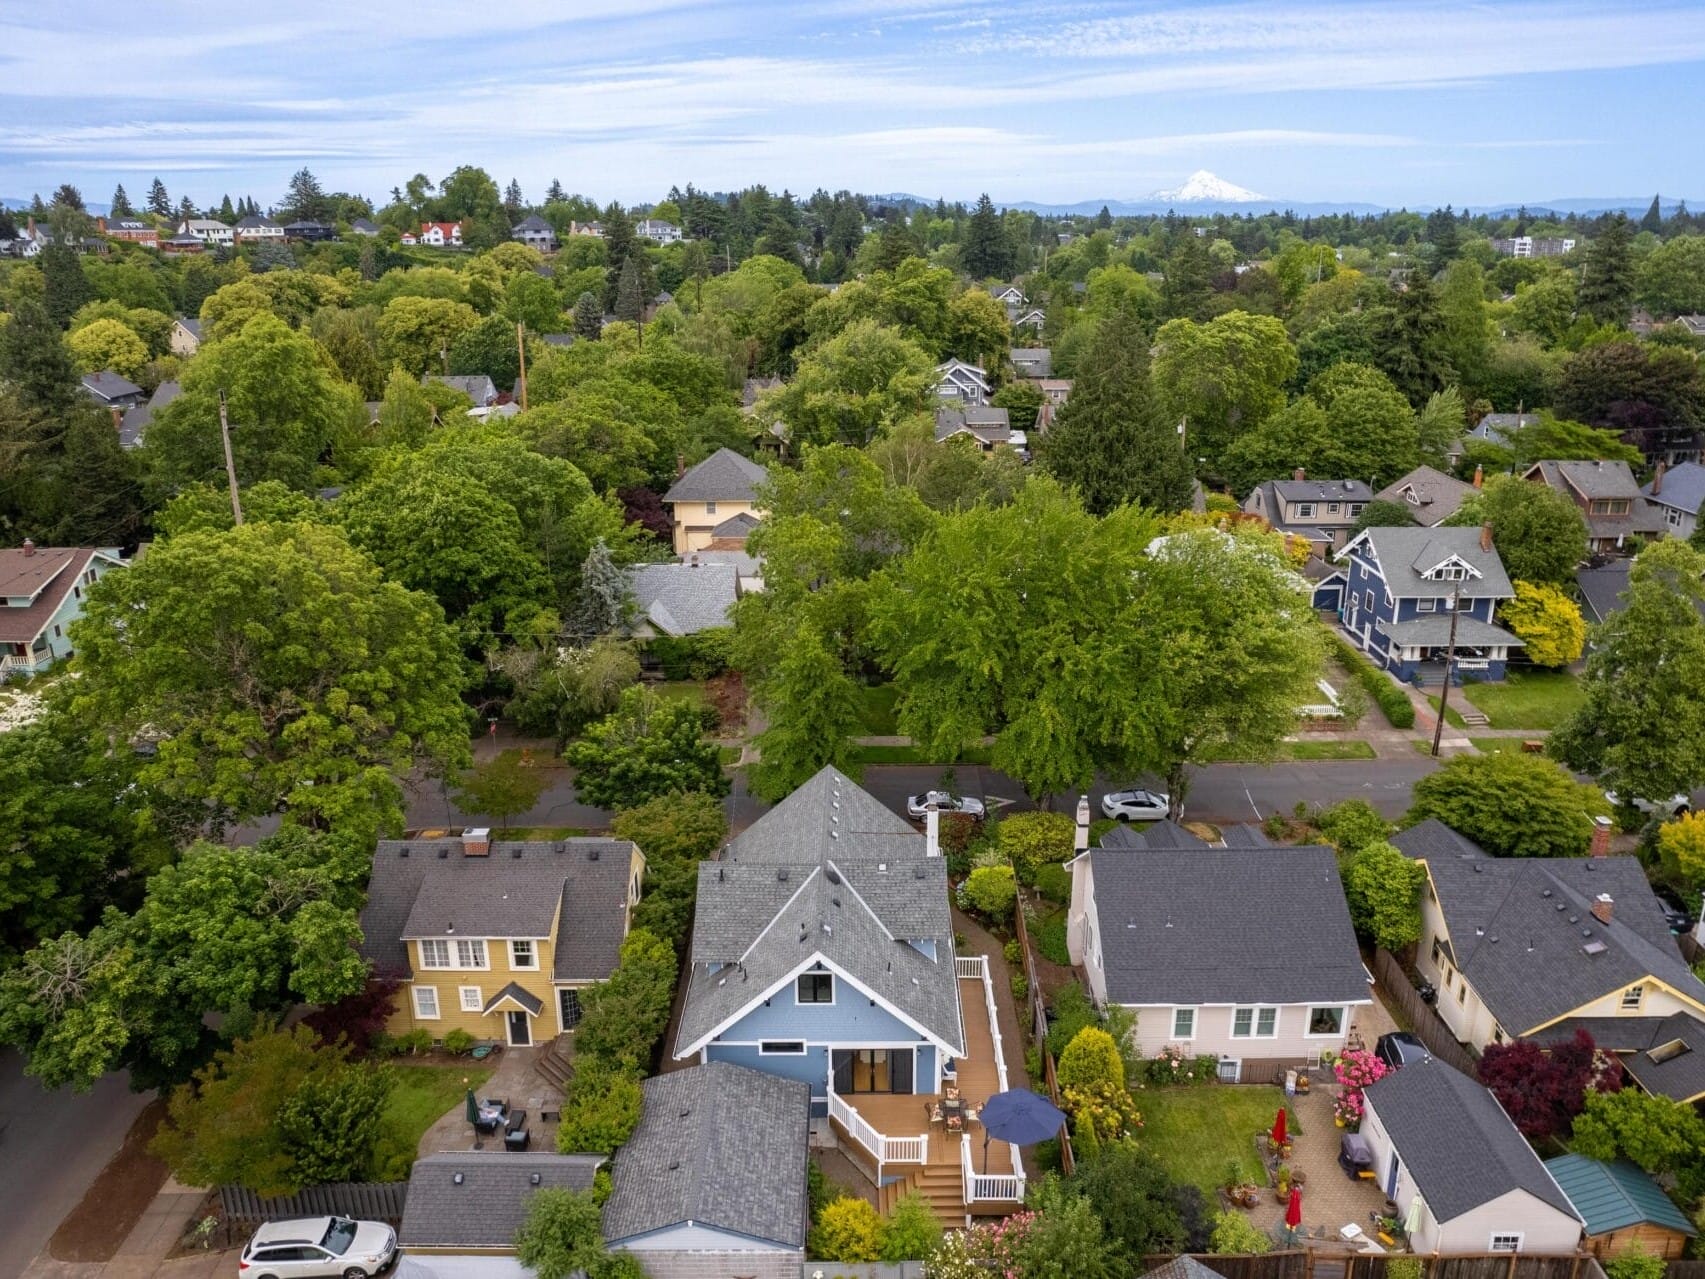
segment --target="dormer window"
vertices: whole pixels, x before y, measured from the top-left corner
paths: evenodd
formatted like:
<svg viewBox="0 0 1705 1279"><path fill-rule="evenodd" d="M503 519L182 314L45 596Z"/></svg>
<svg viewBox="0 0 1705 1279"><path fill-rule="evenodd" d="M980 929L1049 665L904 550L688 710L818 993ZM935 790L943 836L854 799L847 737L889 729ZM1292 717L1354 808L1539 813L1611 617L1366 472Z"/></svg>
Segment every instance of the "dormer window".
<svg viewBox="0 0 1705 1279"><path fill-rule="evenodd" d="M1458 562L1452 562L1437 566L1425 575L1428 580L1437 580L1458 581L1465 580L1468 575L1466 568Z"/></svg>
<svg viewBox="0 0 1705 1279"><path fill-rule="evenodd" d="M1297 519L1311 519L1315 518L1316 512L1316 504L1312 503L1297 503L1295 509Z"/></svg>

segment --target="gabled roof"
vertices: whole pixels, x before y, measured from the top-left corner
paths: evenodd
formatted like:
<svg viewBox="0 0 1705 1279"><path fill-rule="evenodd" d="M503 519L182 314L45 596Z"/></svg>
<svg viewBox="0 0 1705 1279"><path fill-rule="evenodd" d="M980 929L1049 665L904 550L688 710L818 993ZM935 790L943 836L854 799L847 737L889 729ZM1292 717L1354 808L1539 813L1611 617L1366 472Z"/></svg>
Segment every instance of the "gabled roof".
<svg viewBox="0 0 1705 1279"><path fill-rule="evenodd" d="M1037 378L1051 377L1051 351L1047 348L1011 348L1009 355L1010 361L1023 376Z"/></svg>
<svg viewBox="0 0 1705 1279"><path fill-rule="evenodd" d="M803 1247L807 1224L807 1171L811 1089L805 1084L723 1062L712 1062L645 1080L641 1120L615 1160L611 1195L603 1210L603 1235L610 1244L689 1223L792 1249Z"/></svg>
<svg viewBox="0 0 1705 1279"><path fill-rule="evenodd" d="M540 216L536 214L531 214L524 218L512 228L512 234L518 235L525 232L549 234L554 235L554 228Z"/></svg>
<svg viewBox="0 0 1705 1279"><path fill-rule="evenodd" d="M280 228L280 224L270 218L260 215L247 215L239 219L235 225L237 230L265 228Z"/></svg>
<svg viewBox="0 0 1705 1279"><path fill-rule="evenodd" d="M487 374L461 375L450 375L428 374L423 378L423 382L435 382L451 388L469 397L475 408L489 405L495 401L499 393L495 382Z"/></svg>
<svg viewBox="0 0 1705 1279"><path fill-rule="evenodd" d="M1008 409L971 405L951 407L945 406L936 409L935 440L940 443L958 434L970 434L984 443L997 444L1007 442L1012 436Z"/></svg>
<svg viewBox="0 0 1705 1279"><path fill-rule="evenodd" d="M696 563L670 563L637 565L627 569L630 586L639 616L664 635L683 636L731 625L730 612L738 598L738 574L733 565L701 561Z"/></svg>
<svg viewBox="0 0 1705 1279"><path fill-rule="evenodd" d="M201 322L198 318L179 315L175 319L175 323L193 336L199 339L201 335Z"/></svg>
<svg viewBox="0 0 1705 1279"><path fill-rule="evenodd" d="M1370 486L1361 480L1352 479L1344 480L1285 479L1268 482L1279 497L1288 502L1320 502L1324 501L1361 502L1371 501L1374 497Z"/></svg>
<svg viewBox="0 0 1705 1279"><path fill-rule="evenodd" d="M1490 550L1481 549L1481 529L1464 527L1373 527L1355 536L1335 556L1346 561L1358 550L1368 551L1393 598L1440 597L1454 594L1460 588L1462 597L1502 599L1511 597L1514 591L1495 546ZM1429 579L1423 574L1455 557L1473 571L1465 580Z"/></svg>
<svg viewBox="0 0 1705 1279"><path fill-rule="evenodd" d="M1535 471L1550 486L1571 495L1589 498L1636 498L1641 494L1628 463L1620 461L1541 460L1533 464L1523 477L1533 479Z"/></svg>
<svg viewBox="0 0 1705 1279"><path fill-rule="evenodd" d="M1209 844L1182 826L1166 818L1142 827L1126 823L1121 823L1109 829L1098 842L1101 848L1146 849L1207 849Z"/></svg>
<svg viewBox="0 0 1705 1279"><path fill-rule="evenodd" d="M712 538L744 541L758 528L761 522L757 516L749 512L740 512L717 524L712 530Z"/></svg>
<svg viewBox="0 0 1705 1279"><path fill-rule="evenodd" d="M143 441L146 430L156 412L177 398L181 391L181 384L173 379L158 383L154 393L145 404L133 406L124 413L119 429L120 446L127 449L139 447Z"/></svg>
<svg viewBox="0 0 1705 1279"><path fill-rule="evenodd" d="M767 479L767 468L724 446L681 475L663 496L663 502L696 501L753 502L757 486Z"/></svg>
<svg viewBox="0 0 1705 1279"><path fill-rule="evenodd" d="M544 1008L542 1000L515 982L510 981L488 999L481 1012L488 1014L499 1008L504 1002L512 1002L533 1016L538 1016Z"/></svg>
<svg viewBox="0 0 1705 1279"><path fill-rule="evenodd" d="M1585 1223L1587 1235L1596 1236L1645 1223L1691 1236L1697 1233L1696 1228L1650 1176L1628 1160L1602 1161L1571 1153L1545 1161L1545 1166Z"/></svg>
<svg viewBox="0 0 1705 1279"><path fill-rule="evenodd" d="M1633 1017L1569 1017L1531 1036L1537 1043L1548 1045L1572 1041L1577 1030L1586 1030L1600 1050L1618 1053L1624 1069L1644 1091L1688 1103L1705 1096L1705 1022L1684 1012L1665 1016Z"/></svg>
<svg viewBox="0 0 1705 1279"><path fill-rule="evenodd" d="M1139 855L1107 848L1090 851L1096 912L1109 1000L1126 1005L1217 1004L1365 1003L1370 999L1368 977L1359 955L1333 851L1326 847L1216 848L1149 848Z"/></svg>
<svg viewBox="0 0 1705 1279"><path fill-rule="evenodd" d="M1393 839L1405 853L1424 857L1458 967L1508 1036L1521 1037L1593 1001L1654 977L1705 1011L1705 987L1683 961L1641 865L1636 858L1494 858L1478 855L1466 839L1455 844L1426 823ZM1603 925L1590 911L1601 894L1612 901L1612 922Z"/></svg>
<svg viewBox="0 0 1705 1279"><path fill-rule="evenodd" d="M1185 1254L1173 1258L1146 1272L1143 1279L1225 1279L1222 1274L1192 1256Z"/></svg>
<svg viewBox="0 0 1705 1279"><path fill-rule="evenodd" d="M428 1154L413 1163L398 1240L404 1247L512 1248L516 1234L525 1220L532 1191L541 1188L591 1189L597 1169L607 1161L601 1155L573 1155L495 1150Z"/></svg>
<svg viewBox="0 0 1705 1279"><path fill-rule="evenodd" d="M1468 434L1471 437L1496 443L1505 442L1514 434L1541 421L1537 413L1518 413L1496 412L1485 415Z"/></svg>
<svg viewBox="0 0 1705 1279"><path fill-rule="evenodd" d="M1374 499L1406 506L1416 524L1431 526L1439 524L1455 512L1468 497L1477 491L1474 486L1422 464L1374 495Z"/></svg>
<svg viewBox="0 0 1705 1279"><path fill-rule="evenodd" d="M1697 515L1705 501L1705 465L1690 461L1668 468L1663 476L1657 493L1653 493L1653 483L1649 482L1640 489L1650 501Z"/></svg>
<svg viewBox="0 0 1705 1279"><path fill-rule="evenodd" d="M22 547L0 549L0 642L31 644L57 613L90 562L98 556L116 565L123 563L107 552L91 548L36 548L28 555ZM31 602L25 607L6 606L3 602L6 597L30 598Z"/></svg>
<svg viewBox="0 0 1705 1279"><path fill-rule="evenodd" d="M1439 1060L1428 1055L1386 1075L1366 1088L1363 1095L1387 1133L1436 1221L1445 1224L1510 1192L1520 1189L1568 1216L1578 1217L1569 1201L1489 1089Z"/></svg>
<svg viewBox="0 0 1705 1279"><path fill-rule="evenodd" d="M602 979L614 968L622 939L626 936L631 842L602 838L574 838L556 841L492 841L488 856L466 857L459 838L378 841L366 904L361 914L362 952L380 974L405 975L410 971L406 940L425 938L544 938L555 925L554 977L558 980Z"/></svg>
<svg viewBox="0 0 1705 1279"><path fill-rule="evenodd" d="M82 375L81 385L87 392L108 403L126 397L139 397L144 393L141 387L110 370L102 370Z"/></svg>

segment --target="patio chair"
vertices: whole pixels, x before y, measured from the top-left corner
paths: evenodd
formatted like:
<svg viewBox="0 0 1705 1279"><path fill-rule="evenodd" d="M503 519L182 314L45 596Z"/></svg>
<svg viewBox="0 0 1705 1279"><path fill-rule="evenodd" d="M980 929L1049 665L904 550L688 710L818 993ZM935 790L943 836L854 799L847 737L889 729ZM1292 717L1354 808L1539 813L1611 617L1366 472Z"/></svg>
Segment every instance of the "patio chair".
<svg viewBox="0 0 1705 1279"><path fill-rule="evenodd" d="M525 1127L505 1132L504 1139L505 1151L523 1152L528 1149L530 1142L530 1132Z"/></svg>

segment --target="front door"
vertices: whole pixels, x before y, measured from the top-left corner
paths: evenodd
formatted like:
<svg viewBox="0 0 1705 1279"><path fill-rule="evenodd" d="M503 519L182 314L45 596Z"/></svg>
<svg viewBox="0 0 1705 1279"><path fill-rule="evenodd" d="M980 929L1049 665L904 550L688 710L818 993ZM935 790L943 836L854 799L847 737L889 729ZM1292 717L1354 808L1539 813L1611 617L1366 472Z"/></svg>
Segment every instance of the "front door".
<svg viewBox="0 0 1705 1279"><path fill-rule="evenodd" d="M1397 1190L1400 1162L1395 1149L1391 1153L1390 1162L1387 1174L1385 1189L1386 1197L1395 1201Z"/></svg>
<svg viewBox="0 0 1705 1279"><path fill-rule="evenodd" d="M527 1046L531 1044L530 1023L528 1015L523 1011L516 1010L507 1012L509 1039L510 1046Z"/></svg>

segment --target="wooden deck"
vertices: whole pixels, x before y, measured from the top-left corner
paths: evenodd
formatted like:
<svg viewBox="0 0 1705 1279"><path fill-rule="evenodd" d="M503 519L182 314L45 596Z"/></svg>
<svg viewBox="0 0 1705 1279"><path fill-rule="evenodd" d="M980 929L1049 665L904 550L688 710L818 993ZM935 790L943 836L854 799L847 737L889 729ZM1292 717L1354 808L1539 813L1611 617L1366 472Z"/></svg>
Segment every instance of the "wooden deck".
<svg viewBox="0 0 1705 1279"><path fill-rule="evenodd" d="M967 1206L964 1198L962 1134L948 1132L945 1124L928 1122L929 1107L943 1099L944 1093L900 1095L882 1094L850 1094L842 1097L865 1122L889 1139L927 1137L927 1164L888 1162L881 1170L882 1177L900 1179L879 1189L879 1206L886 1212L900 1195L909 1191L922 1194L946 1223L962 1224L966 1213L1005 1215L1021 1206L1018 1202L980 1201ZM1002 1090L982 978L960 977L959 984L968 1055L957 1062L957 1084L962 1098L975 1109ZM1003 1178L1016 1172L1012 1147L1003 1141L989 1141L986 1166L981 1125L970 1120L963 1131L969 1137L973 1171ZM837 1119L833 1124L848 1154L875 1180L878 1170L870 1154Z"/></svg>

